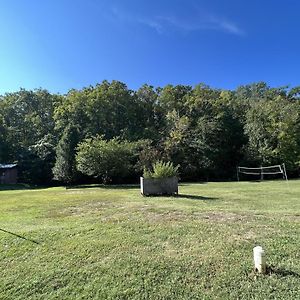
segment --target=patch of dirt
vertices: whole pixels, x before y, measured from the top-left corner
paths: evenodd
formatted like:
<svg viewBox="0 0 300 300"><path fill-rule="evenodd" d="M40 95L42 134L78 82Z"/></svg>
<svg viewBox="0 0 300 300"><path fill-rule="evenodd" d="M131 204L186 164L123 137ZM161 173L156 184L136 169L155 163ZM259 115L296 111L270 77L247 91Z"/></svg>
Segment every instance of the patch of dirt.
<svg viewBox="0 0 300 300"><path fill-rule="evenodd" d="M255 216L251 215L233 213L229 212L193 212L193 213L177 210L163 210L165 211L154 210L147 206L143 206L138 210L143 214L144 218L151 222L171 222L175 221L176 222L190 220L201 220L214 223L222 223L245 222L254 220Z"/></svg>
<svg viewBox="0 0 300 300"><path fill-rule="evenodd" d="M144 215L147 220L151 222L168 222L179 221L183 221L187 219L188 215L184 213L181 211L173 210L175 211L167 211L163 212L147 211L148 210L144 211Z"/></svg>
<svg viewBox="0 0 300 300"><path fill-rule="evenodd" d="M284 215L283 218L284 219L291 221L300 222L300 214L292 214L290 215Z"/></svg>
<svg viewBox="0 0 300 300"><path fill-rule="evenodd" d="M201 219L216 223L217 222L221 223L228 222L243 222L251 220L253 220L253 216L240 214L227 212L197 212L192 215L197 219Z"/></svg>
<svg viewBox="0 0 300 300"><path fill-rule="evenodd" d="M60 209L56 209L49 212L47 216L52 218L57 217L79 216L97 213L104 209L117 207L110 202L90 202L82 205L65 207L66 208Z"/></svg>

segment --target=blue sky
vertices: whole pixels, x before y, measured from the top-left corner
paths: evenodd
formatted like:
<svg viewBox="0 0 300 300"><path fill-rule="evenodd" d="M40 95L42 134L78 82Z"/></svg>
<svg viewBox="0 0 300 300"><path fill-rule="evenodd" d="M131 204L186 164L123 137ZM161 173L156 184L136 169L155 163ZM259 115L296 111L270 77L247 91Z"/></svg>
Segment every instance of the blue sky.
<svg viewBox="0 0 300 300"><path fill-rule="evenodd" d="M54 92L66 93L70 88L80 88L105 80L119 80L125 82L129 88L136 89L145 83L157 86L163 86L167 84L186 84L193 85L202 82L218 88L233 89L240 85L260 81L265 81L272 86L299 85L300 63L300 20L299 16L300 2L295 0L264 0L259 1L225 0L221 1L181 0L97 0L0 0L0 93L15 91L22 87L29 89L42 87Z"/></svg>

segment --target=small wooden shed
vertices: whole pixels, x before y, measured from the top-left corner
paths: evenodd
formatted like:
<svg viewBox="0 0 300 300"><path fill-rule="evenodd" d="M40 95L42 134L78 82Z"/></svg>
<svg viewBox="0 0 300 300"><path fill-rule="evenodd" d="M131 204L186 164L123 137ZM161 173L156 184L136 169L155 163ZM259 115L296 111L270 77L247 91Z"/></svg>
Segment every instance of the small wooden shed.
<svg viewBox="0 0 300 300"><path fill-rule="evenodd" d="M0 164L0 184L16 184L17 182L18 173L17 164Z"/></svg>

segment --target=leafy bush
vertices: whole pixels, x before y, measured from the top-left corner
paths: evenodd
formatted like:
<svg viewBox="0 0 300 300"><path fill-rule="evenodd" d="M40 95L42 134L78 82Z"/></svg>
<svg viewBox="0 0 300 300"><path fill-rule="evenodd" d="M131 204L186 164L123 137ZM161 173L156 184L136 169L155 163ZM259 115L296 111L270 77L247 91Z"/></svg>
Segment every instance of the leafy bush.
<svg viewBox="0 0 300 300"><path fill-rule="evenodd" d="M135 148L135 143L131 143L127 141L121 141L117 138L107 141L101 135L93 139L87 139L78 145L77 150L76 159L77 169L84 174L90 176L101 179L104 183L108 183L114 178L120 179L130 175L133 171L136 153Z"/></svg>
<svg viewBox="0 0 300 300"><path fill-rule="evenodd" d="M140 140L136 142L137 147L138 159L135 168L138 173L142 172L145 168L147 169L151 169L153 163L161 159L162 155L159 148L155 145L155 147L153 141L147 139L145 140Z"/></svg>
<svg viewBox="0 0 300 300"><path fill-rule="evenodd" d="M146 169L145 167L143 175L144 178L165 178L177 176L179 175L178 168L179 170L179 165L175 166L174 166L172 162L169 161L169 162L158 161L152 164L152 170Z"/></svg>

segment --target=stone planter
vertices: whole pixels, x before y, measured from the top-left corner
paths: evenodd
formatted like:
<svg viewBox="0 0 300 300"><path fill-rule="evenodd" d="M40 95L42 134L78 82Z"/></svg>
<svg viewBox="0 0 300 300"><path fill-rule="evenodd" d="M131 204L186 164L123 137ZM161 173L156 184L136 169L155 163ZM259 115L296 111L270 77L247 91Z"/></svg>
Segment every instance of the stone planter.
<svg viewBox="0 0 300 300"><path fill-rule="evenodd" d="M150 195L171 195L178 194L178 178L176 177L164 178L159 179L147 178L140 177L141 194L145 196Z"/></svg>

